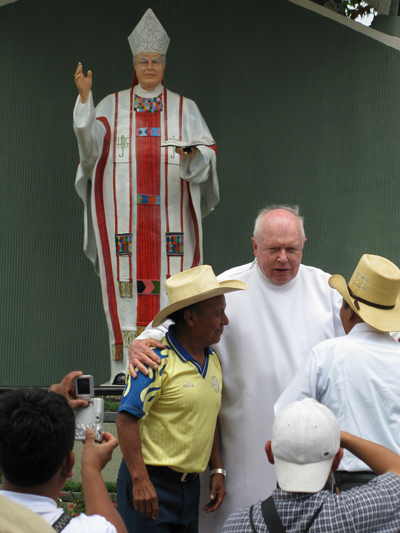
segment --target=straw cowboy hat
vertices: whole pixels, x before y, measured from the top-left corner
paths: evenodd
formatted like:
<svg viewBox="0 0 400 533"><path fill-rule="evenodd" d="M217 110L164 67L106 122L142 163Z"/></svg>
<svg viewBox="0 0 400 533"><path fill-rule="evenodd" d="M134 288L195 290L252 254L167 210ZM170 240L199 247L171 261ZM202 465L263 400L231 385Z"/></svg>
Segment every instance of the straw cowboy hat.
<svg viewBox="0 0 400 533"><path fill-rule="evenodd" d="M341 275L332 275L329 280L329 285L337 290L356 313L368 324L382 331L400 331L400 301L399 297L400 283L400 269L390 261L380 256L364 254L360 260L348 285Z"/></svg>
<svg viewBox="0 0 400 533"><path fill-rule="evenodd" d="M246 283L238 280L233 280L218 282L218 281L210 265L202 265L182 272L175 275L165 281L165 286L170 304L157 314L152 323L153 327L157 327L172 313L178 310L198 302L234 291L247 289Z"/></svg>

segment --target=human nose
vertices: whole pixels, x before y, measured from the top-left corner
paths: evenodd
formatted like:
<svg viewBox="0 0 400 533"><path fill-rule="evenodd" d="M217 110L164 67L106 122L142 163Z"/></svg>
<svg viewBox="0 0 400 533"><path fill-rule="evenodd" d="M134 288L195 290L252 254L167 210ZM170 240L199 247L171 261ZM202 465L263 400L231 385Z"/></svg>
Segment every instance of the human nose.
<svg viewBox="0 0 400 533"><path fill-rule="evenodd" d="M288 259L286 254L286 250L285 249L281 249L279 252L278 259L280 262L285 263Z"/></svg>
<svg viewBox="0 0 400 533"><path fill-rule="evenodd" d="M224 326L229 324L229 321L227 316L224 311L221 322Z"/></svg>

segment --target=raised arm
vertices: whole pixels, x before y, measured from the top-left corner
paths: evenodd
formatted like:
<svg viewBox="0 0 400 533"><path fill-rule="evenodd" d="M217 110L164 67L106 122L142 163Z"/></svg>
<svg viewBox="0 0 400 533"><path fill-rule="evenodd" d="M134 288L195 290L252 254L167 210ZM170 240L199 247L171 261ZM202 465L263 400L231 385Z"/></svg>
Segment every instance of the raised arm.
<svg viewBox="0 0 400 533"><path fill-rule="evenodd" d="M75 72L75 83L80 95L81 102L84 103L86 102L89 96L91 90L92 84L92 72L89 70L87 73L87 77L85 77L83 73L82 65L79 61L77 68Z"/></svg>
<svg viewBox="0 0 400 533"><path fill-rule="evenodd" d="M210 502L205 505L203 509L208 513L214 511L219 508L223 501L226 494L225 485L225 476L221 473L216 473L210 477ZM209 464L210 470L217 469L223 469L223 466L221 454L221 441L219 425L217 420L215 431L213 444Z"/></svg>
<svg viewBox="0 0 400 533"><path fill-rule="evenodd" d="M341 446L349 451L369 466L374 473L378 475L390 472L394 473L400 476L400 456L394 452L385 447L375 443L355 436L343 431L341 433Z"/></svg>
<svg viewBox="0 0 400 533"><path fill-rule="evenodd" d="M127 533L123 520L111 501L108 492L101 475L101 471L111 459L113 450L118 446L118 441L112 434L105 432L103 441L99 444L95 444L95 435L92 429L88 428L86 432L86 440L83 448L80 472L81 472L83 490L86 506L86 515L93 515L97 514L103 517L115 526L118 533Z"/></svg>
<svg viewBox="0 0 400 533"><path fill-rule="evenodd" d="M86 400L80 399L76 399L76 393L74 381L76 377L82 376L82 371L73 371L65 376L62 381L58 384L53 384L49 389L49 391L54 392L60 394L66 398L70 406L73 410L79 407L86 407L90 404Z"/></svg>
<svg viewBox="0 0 400 533"><path fill-rule="evenodd" d="M138 418L126 412L120 412L117 417L116 423L122 454L132 479L133 487L132 491L134 506L135 510L154 519L158 517L159 510L158 505L158 498L154 487L149 478L142 454L140 431L138 423Z"/></svg>

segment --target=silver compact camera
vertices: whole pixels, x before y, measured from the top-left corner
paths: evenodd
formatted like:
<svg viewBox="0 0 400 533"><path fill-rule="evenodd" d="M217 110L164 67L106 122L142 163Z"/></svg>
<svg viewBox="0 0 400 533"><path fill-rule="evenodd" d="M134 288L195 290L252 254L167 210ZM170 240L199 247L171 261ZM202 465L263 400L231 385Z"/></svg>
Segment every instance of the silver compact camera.
<svg viewBox="0 0 400 533"><path fill-rule="evenodd" d="M90 402L88 407L77 408L75 412L75 440L85 440L86 428L91 427L95 434L95 440L101 443L104 433L103 427L104 409L104 400L100 398L94 398L93 376L89 375L83 375L75 379L76 393L77 397Z"/></svg>

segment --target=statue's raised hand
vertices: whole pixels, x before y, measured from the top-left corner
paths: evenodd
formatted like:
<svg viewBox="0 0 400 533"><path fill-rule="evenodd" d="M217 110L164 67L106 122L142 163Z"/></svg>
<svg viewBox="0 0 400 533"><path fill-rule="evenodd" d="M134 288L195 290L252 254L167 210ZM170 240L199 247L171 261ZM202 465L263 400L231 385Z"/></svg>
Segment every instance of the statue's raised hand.
<svg viewBox="0 0 400 533"><path fill-rule="evenodd" d="M75 74L75 83L78 89L82 103L86 102L89 96L92 85L92 72L89 70L87 73L87 77L84 76L82 68L82 65L79 61Z"/></svg>

